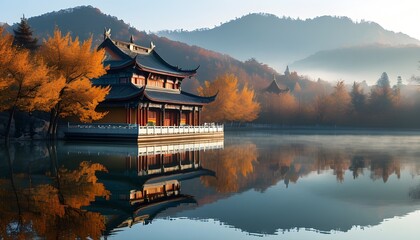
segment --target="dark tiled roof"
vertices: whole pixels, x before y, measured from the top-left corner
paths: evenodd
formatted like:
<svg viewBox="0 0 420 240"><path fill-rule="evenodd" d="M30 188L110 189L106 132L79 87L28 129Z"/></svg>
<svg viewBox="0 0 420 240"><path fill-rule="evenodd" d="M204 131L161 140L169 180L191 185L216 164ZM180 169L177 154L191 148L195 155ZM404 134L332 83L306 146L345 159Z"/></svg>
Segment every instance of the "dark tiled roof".
<svg viewBox="0 0 420 240"><path fill-rule="evenodd" d="M186 70L182 69L177 66L172 65L167 62L152 48L147 48L136 45L132 43L128 43L120 41L114 41L107 37L98 48L108 48L119 56L123 60L119 61L114 60L105 62L105 63L110 65L111 69L116 68L124 67L129 65L130 61L136 60L137 67L143 70L148 71L162 73L164 74L182 77L187 77L191 76L195 74L198 67L196 69Z"/></svg>
<svg viewBox="0 0 420 240"><path fill-rule="evenodd" d="M153 89L149 89L147 87L144 91L144 98L145 98L153 102L168 103L174 103L190 105L205 105L214 101L216 96L208 97L203 97L199 96L189 93L181 91L180 92L174 91L162 91Z"/></svg>
<svg viewBox="0 0 420 240"><path fill-rule="evenodd" d="M139 67L145 70L150 70L154 71L167 73L173 75L178 75L185 76L185 77L194 75L196 73L196 69L190 70L183 70L175 66L173 66L168 63L160 57L158 53L156 51L152 50L150 53L146 54L138 54L135 59Z"/></svg>
<svg viewBox="0 0 420 240"><path fill-rule="evenodd" d="M126 59L128 60L110 60L104 61L104 65L107 66L108 66L112 69L121 68L134 64L134 61L130 59Z"/></svg>
<svg viewBox="0 0 420 240"><path fill-rule="evenodd" d="M131 84L127 84L125 85L111 85L111 89L109 93L106 97L105 101L115 101L128 100L136 97L141 95L143 88L138 88Z"/></svg>
<svg viewBox="0 0 420 240"><path fill-rule="evenodd" d="M284 89L281 89L278 85L275 79L274 81L273 79L272 83L264 90L267 92L279 94L281 93L288 92L289 90L288 88Z"/></svg>

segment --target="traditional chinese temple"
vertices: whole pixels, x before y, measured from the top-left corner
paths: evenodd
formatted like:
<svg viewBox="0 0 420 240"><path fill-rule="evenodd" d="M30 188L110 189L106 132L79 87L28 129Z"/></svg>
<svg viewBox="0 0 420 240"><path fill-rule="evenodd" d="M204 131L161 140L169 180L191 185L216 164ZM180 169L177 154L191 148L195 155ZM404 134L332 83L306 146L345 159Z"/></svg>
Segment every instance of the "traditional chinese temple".
<svg viewBox="0 0 420 240"><path fill-rule="evenodd" d="M69 126L66 133L66 137L90 137L98 139L109 136L115 137L122 136L121 132L124 132L124 137L131 135L194 135L210 136L223 134L223 126L209 131L211 125L201 126L201 111L203 106L214 101L216 96L203 97L181 90L181 84L184 79L193 77L197 72L198 67L194 69L185 69L166 62L156 51L156 46L151 42L149 47L140 46L134 43L133 37L127 42L111 39L110 29L104 32L104 40L98 48L105 50L106 58L103 65L108 66L107 73L100 78L91 80L95 86L110 86L111 89L105 100L98 105L97 110L107 112L106 116L88 127L88 130L79 128L86 128L86 125ZM120 124L119 128L130 128L126 131L116 131L105 125L100 126L96 124ZM151 131L149 126L158 127ZM138 138L144 140L147 138Z"/></svg>

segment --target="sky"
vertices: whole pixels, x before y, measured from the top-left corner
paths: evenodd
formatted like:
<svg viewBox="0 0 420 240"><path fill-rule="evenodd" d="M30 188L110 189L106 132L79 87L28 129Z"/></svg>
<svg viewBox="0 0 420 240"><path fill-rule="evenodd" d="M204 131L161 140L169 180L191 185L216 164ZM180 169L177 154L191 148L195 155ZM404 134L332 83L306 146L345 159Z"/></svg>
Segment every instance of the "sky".
<svg viewBox="0 0 420 240"><path fill-rule="evenodd" d="M151 31L183 29L190 30L201 28L212 28L222 23L250 13L270 13L280 17L284 16L303 19L312 18L323 15L346 16L356 21L364 20L376 22L386 29L396 32L402 32L420 40L420 13L420 1L416 0L287 0L177 0L139 0L135 1L119 0L91 0L87 1L75 0L61 0L57 1L45 0L0 0L0 22L14 23L19 22L23 14L28 18L50 12L83 5L89 5L99 8L103 13L111 15L123 20L139 30Z"/></svg>

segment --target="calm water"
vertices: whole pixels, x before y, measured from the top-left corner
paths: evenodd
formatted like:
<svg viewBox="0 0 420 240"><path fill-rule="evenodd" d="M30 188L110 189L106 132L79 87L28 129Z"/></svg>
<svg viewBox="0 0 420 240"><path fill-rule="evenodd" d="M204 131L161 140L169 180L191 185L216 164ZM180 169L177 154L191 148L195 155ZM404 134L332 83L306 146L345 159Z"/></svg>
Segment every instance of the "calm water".
<svg viewBox="0 0 420 240"><path fill-rule="evenodd" d="M324 134L298 134L267 132L249 133L243 132L235 133L227 132L224 140L205 142L183 143L149 146L141 146L126 144L104 144L59 142L55 145L48 145L42 142L12 144L8 149L2 145L0 151L0 238L67 238L84 237L118 239L349 239L419 239L420 232L420 133L396 132L390 133Z"/></svg>

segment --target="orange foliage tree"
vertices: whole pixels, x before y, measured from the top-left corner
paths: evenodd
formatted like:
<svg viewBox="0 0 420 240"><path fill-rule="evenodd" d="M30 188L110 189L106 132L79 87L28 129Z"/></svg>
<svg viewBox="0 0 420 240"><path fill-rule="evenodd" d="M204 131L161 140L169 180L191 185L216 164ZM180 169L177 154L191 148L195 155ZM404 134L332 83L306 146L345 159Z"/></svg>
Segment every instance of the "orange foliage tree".
<svg viewBox="0 0 420 240"><path fill-rule="evenodd" d="M0 55L2 55L2 60L0 60L0 111L8 111L10 112L5 135L7 141L9 136L11 123L16 110L20 110L30 112L36 110L47 111L59 101L58 89L64 85L64 79L60 78L54 78L48 68L40 58L36 56L30 56L29 50L19 49L12 45L12 38L8 35L3 35L3 29L0 27Z"/></svg>
<svg viewBox="0 0 420 240"><path fill-rule="evenodd" d="M252 121L257 118L260 111L260 104L256 101L254 91L245 85L240 91L238 85L238 78L232 74L226 74L216 78L213 82L205 81L204 87L200 87L198 90L201 95L210 96L217 94L216 100L203 108L203 121L227 122L225 121L234 122L234 121L241 122Z"/></svg>
<svg viewBox="0 0 420 240"><path fill-rule="evenodd" d="M343 120L346 116L346 114L350 112L351 97L345 86L344 81L339 81L334 88L334 89L333 93L329 96L331 96L332 109L332 112L331 117L335 124L336 123Z"/></svg>
<svg viewBox="0 0 420 240"><path fill-rule="evenodd" d="M104 50L91 51L92 38L80 43L78 38L72 39L69 33L63 36L60 30L56 29L53 36L46 40L40 49L41 56L48 66L53 68L55 76L62 76L65 80L65 84L59 91L60 100L51 110L51 115L49 133L55 135L59 117L75 116L83 122L88 122L102 118L106 113L95 112L95 109L98 103L104 100L110 89L109 87L98 87L92 86L90 79L96 78L106 73L106 70L103 64L105 54Z"/></svg>

